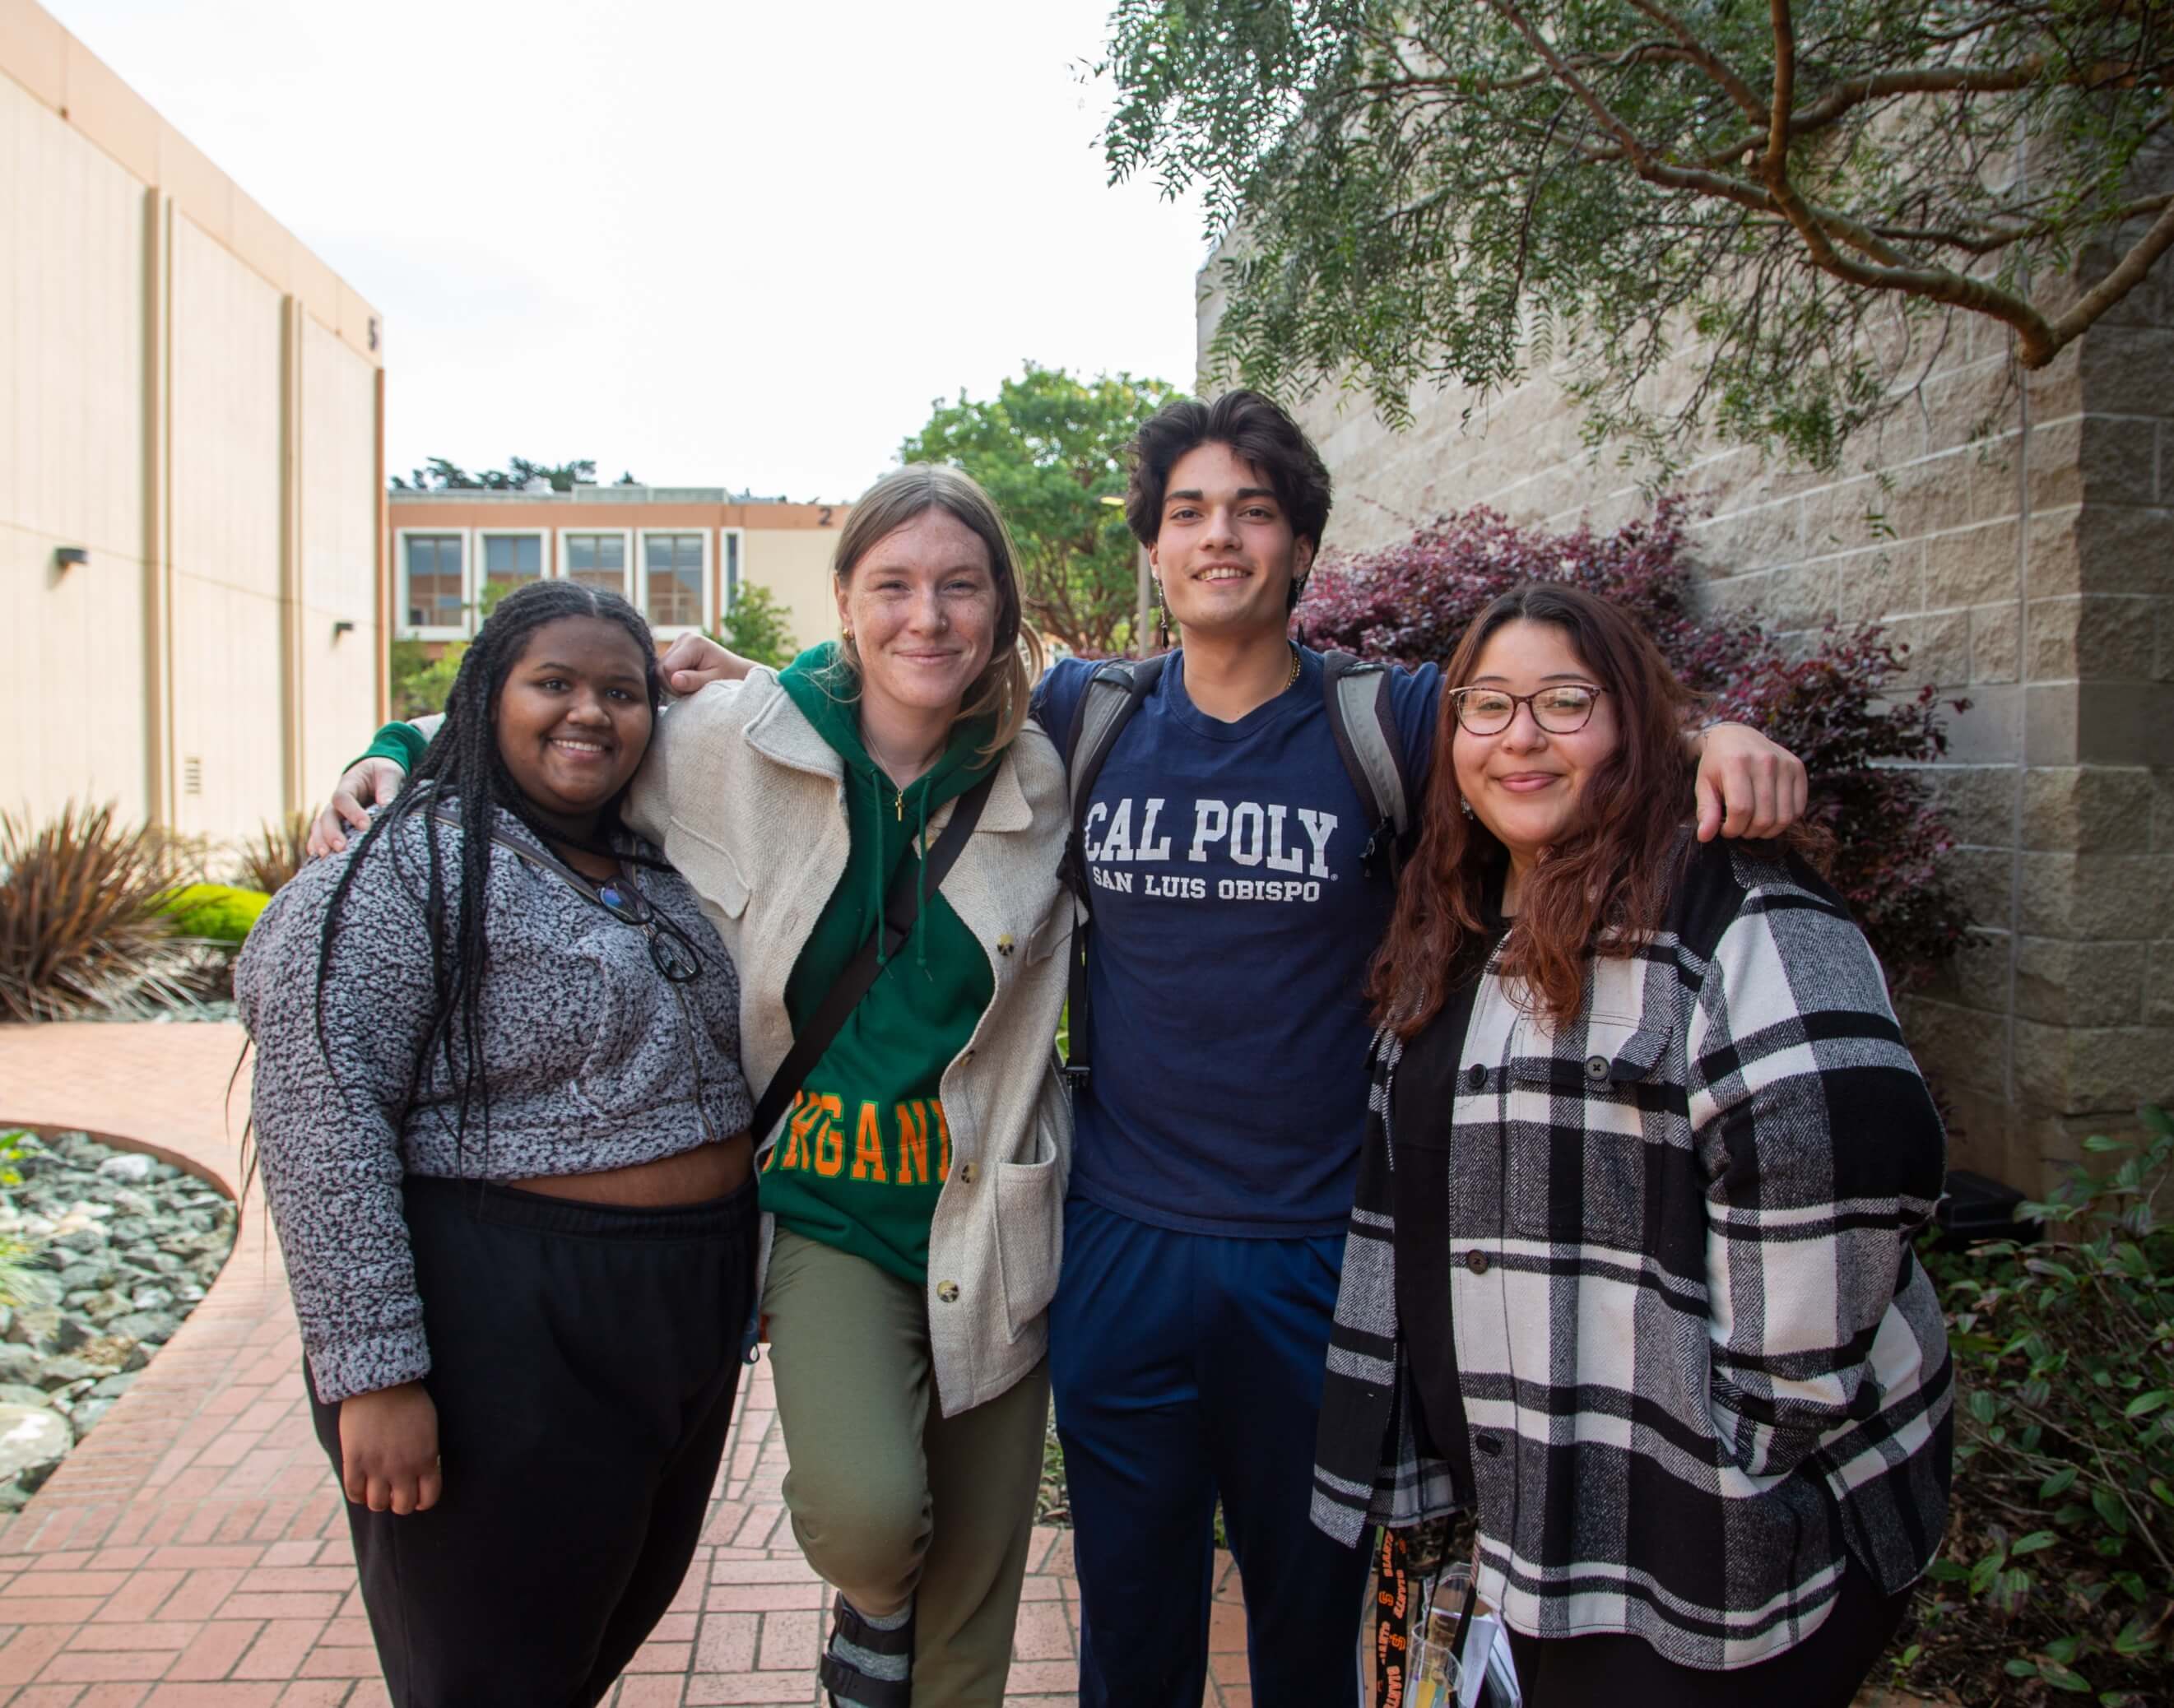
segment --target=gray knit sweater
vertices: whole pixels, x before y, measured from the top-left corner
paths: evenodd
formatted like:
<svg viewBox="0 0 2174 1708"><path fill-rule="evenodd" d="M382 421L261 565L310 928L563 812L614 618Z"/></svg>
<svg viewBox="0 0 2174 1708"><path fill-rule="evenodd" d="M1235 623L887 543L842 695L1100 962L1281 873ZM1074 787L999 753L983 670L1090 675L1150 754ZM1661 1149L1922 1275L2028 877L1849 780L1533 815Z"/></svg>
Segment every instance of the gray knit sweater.
<svg viewBox="0 0 2174 1708"><path fill-rule="evenodd" d="M684 880L670 871L641 870L641 892L701 949L706 969L691 983L674 987L656 971L642 932L608 915L562 880L494 843L486 892L489 955L481 1008L489 1124L472 1105L465 1139L457 1142L457 1092L435 1047L422 1060L432 1003L431 948L425 916L427 820L411 817L370 848L344 905L322 994L328 1060L316 1030L320 931L334 886L354 852L315 861L273 898L241 952L234 978L242 1017L257 1045L252 1114L263 1176L317 1392L327 1402L419 1378L430 1363L403 1208L403 1175L497 1180L578 1174L646 1163L745 1129L752 1108L738 1058L737 970ZM457 827L435 823L446 874L448 940L457 927ZM530 840L510 814L500 828Z"/></svg>

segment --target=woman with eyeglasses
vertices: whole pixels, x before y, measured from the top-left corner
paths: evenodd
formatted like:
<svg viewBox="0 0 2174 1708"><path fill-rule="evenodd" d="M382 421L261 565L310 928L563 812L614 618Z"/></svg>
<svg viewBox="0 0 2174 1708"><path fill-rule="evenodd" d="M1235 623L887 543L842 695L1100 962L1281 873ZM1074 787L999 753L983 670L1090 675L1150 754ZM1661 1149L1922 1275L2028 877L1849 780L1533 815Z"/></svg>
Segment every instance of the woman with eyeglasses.
<svg viewBox="0 0 2174 1708"><path fill-rule="evenodd" d="M1680 732L1690 698L1650 640L1621 610L1577 589L1528 584L1494 601L1452 657L1421 834L1369 984L1377 1021L1370 1113L1322 1413L1314 1519L1342 1540L1464 1508L1477 1516L1479 1593L1501 1612L1531 1708L1589 1704L1843 1708L1879 1655L1942 1538L1950 1469L1952 1372L1937 1299L1910 1243L1942 1191L1944 1134L1864 938L1813 864L1816 838L1700 846L1668 808L1690 782Z"/></svg>
<svg viewBox="0 0 2174 1708"><path fill-rule="evenodd" d="M302 1334L316 1427L343 1486L363 1596L392 1700L401 1708L540 1708L598 1703L671 1603L694 1552L726 1436L754 1297L757 1224L735 966L685 882L619 822L620 802L647 750L662 689L648 627L623 598L557 581L521 589L500 603L463 658L443 720L405 790L343 857L313 862L273 898L236 963L235 992L256 1047L253 1132Z"/></svg>

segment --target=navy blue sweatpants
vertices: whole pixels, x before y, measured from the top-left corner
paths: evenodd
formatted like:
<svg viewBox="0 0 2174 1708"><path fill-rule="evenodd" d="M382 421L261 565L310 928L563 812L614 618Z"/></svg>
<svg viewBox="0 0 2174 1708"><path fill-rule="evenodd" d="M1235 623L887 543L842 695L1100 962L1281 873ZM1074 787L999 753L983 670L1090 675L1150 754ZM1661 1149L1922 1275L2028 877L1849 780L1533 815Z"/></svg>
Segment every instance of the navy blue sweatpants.
<svg viewBox="0 0 2174 1708"><path fill-rule="evenodd" d="M1344 1239L1242 1239L1165 1230L1076 1198L1068 1204L1061 1280L1051 1316L1051 1381L1068 1481L1082 1614L1081 1708L1198 1708L1205 1685L1216 1497L1244 1586L1253 1702L1260 1708L1349 1708L1357 1700L1356 1642L1370 1558L1328 1538L1309 1522L1317 1413Z"/></svg>

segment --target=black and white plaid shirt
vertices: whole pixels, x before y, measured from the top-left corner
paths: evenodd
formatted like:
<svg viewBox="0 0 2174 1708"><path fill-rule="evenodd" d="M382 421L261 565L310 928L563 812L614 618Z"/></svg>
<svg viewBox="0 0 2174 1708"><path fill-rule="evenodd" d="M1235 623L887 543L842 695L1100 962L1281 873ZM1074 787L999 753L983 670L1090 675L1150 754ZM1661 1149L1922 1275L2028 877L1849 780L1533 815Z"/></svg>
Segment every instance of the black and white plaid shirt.
<svg viewBox="0 0 2174 1708"><path fill-rule="evenodd" d="M1677 1663L1712 1670L1746 1665L1792 1647L1825 1619L1851 1554L1890 1592L1910 1584L1931 1560L1944 1527L1953 1376L1937 1296L1910 1246L1943 1187L1944 1133L1896 1024L1877 963L1841 900L1801 862L1717 843L1693 850L1660 932L1634 955L1592 959L1584 1009L1562 1028L1522 1010L1491 960L1476 996L1450 1115L1451 1321L1474 1476L1482 1590L1519 1630L1541 1637L1629 1632ZM1395 1305L1391 1089L1402 1044L1388 1033L1376 1046L1368 1127L1333 1336L1313 1500L1315 1523L1349 1544L1371 1522L1404 1526L1456 1505L1447 1466L1420 1453Z"/></svg>

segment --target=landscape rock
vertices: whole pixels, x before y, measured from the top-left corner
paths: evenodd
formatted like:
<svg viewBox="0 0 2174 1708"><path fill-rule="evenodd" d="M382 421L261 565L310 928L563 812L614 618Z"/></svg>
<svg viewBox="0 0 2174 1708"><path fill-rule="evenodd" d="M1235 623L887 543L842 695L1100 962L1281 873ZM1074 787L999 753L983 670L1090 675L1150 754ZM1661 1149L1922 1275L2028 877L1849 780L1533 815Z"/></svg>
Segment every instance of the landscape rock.
<svg viewBox="0 0 2174 1708"><path fill-rule="evenodd" d="M117 1151L82 1134L60 1134L44 1138L14 1137L16 1183L0 1186L0 1236L33 1254L19 1273L15 1298L0 1305L0 1515L19 1511L71 1447L96 1425L206 1293L231 1251L236 1224L234 1204L200 1179L148 1156Z"/></svg>
<svg viewBox="0 0 2174 1708"><path fill-rule="evenodd" d="M124 1153L110 1157L98 1165L98 1172L101 1176L139 1184L150 1177L157 1159L145 1154Z"/></svg>
<svg viewBox="0 0 2174 1708"><path fill-rule="evenodd" d="M33 1492L73 1446L74 1439L68 1421L46 1408L14 1404L0 1404L0 1481L18 1483Z"/></svg>

